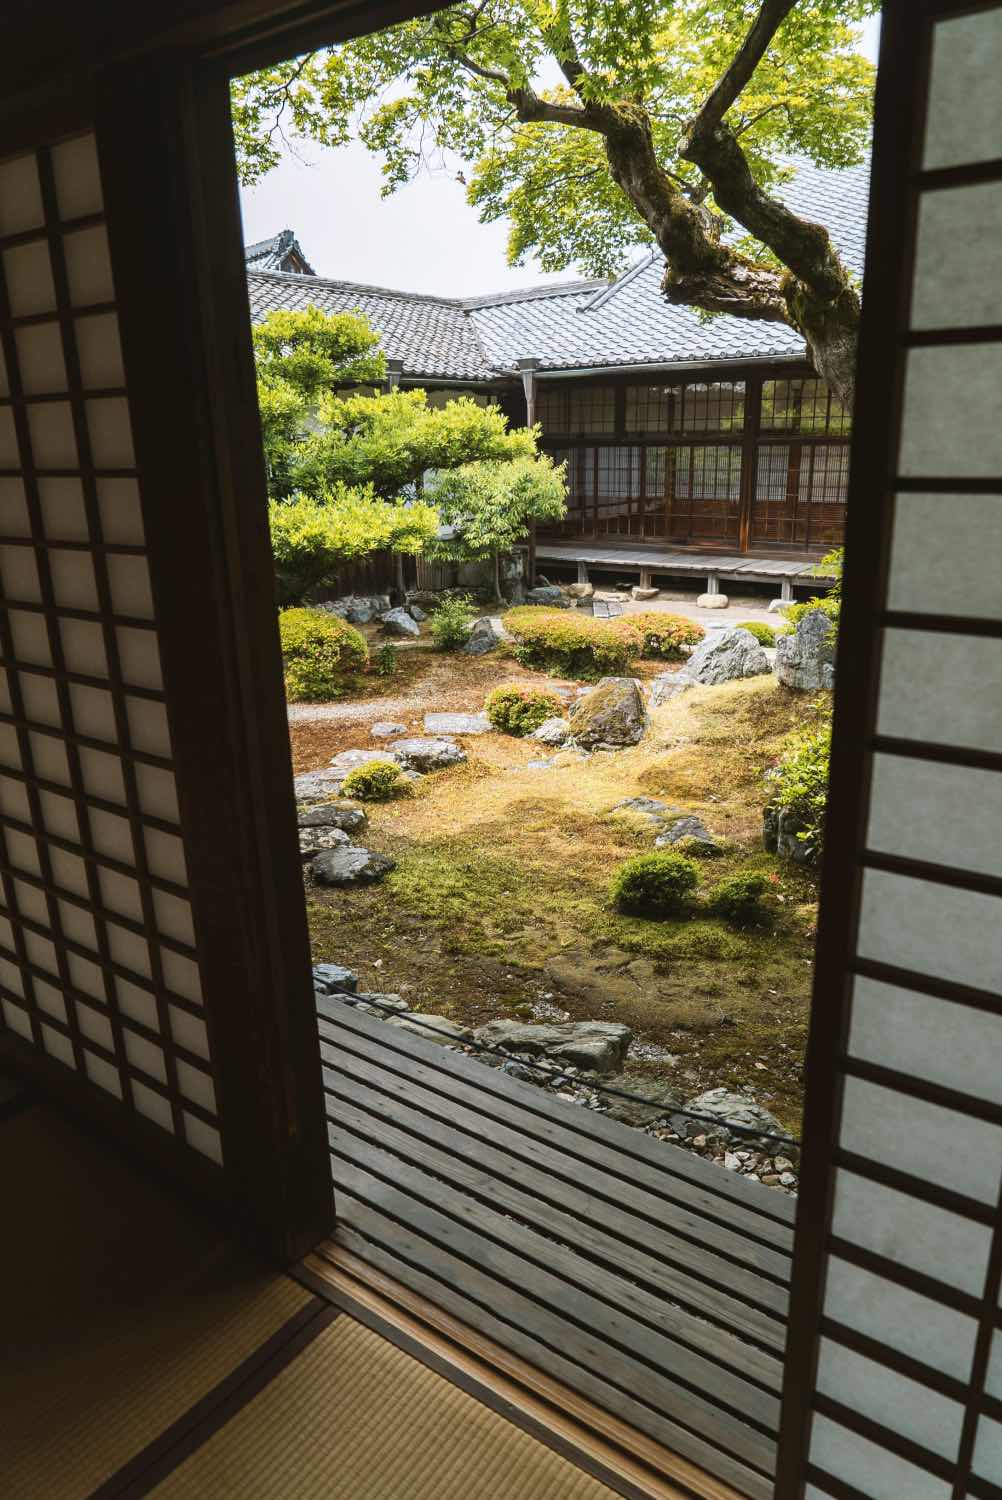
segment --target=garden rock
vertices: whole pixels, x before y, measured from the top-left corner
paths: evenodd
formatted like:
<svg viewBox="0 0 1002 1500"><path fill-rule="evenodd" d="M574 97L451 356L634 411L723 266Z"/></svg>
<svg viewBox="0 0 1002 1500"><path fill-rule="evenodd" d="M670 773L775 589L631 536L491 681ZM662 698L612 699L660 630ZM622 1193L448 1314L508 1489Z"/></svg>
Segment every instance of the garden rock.
<svg viewBox="0 0 1002 1500"><path fill-rule="evenodd" d="M703 609L726 609L729 604L729 597L723 594L715 594L705 593L698 596L696 602L697 607Z"/></svg>
<svg viewBox="0 0 1002 1500"><path fill-rule="evenodd" d="M633 586L630 591L632 599L636 601L647 601L657 598L660 590L656 588Z"/></svg>
<svg viewBox="0 0 1002 1500"><path fill-rule="evenodd" d="M358 977L356 973L343 966L331 963L324 963L313 967L313 976L314 992L325 995L341 992L356 993L358 984Z"/></svg>
<svg viewBox="0 0 1002 1500"><path fill-rule="evenodd" d="M350 772L364 765L375 763L400 764L399 756L391 750L349 749L334 756L329 763L330 768L343 781Z"/></svg>
<svg viewBox="0 0 1002 1500"><path fill-rule="evenodd" d="M673 673L669 672L661 674L651 681L650 700L651 708L657 708L697 685L685 671Z"/></svg>
<svg viewBox="0 0 1002 1500"><path fill-rule="evenodd" d="M739 627L725 627L706 636L689 657L685 670L686 677L701 685L714 685L768 673L769 665L763 648L750 632Z"/></svg>
<svg viewBox="0 0 1002 1500"><path fill-rule="evenodd" d="M416 638L420 636L420 628L417 622L406 609L399 607L381 614L380 621L385 634Z"/></svg>
<svg viewBox="0 0 1002 1500"><path fill-rule="evenodd" d="M347 804L326 804L307 809L301 809L298 813L298 824L300 828L325 828L342 830L346 833L353 833L366 824L367 816L363 809Z"/></svg>
<svg viewBox="0 0 1002 1500"><path fill-rule="evenodd" d="M597 686L574 704L570 716L571 733L576 744L583 749L618 748L636 744L643 738L647 722L643 699L634 679L622 677L606 677Z"/></svg>
<svg viewBox="0 0 1002 1500"><path fill-rule="evenodd" d="M660 826L673 811L669 805L659 799L643 796L639 796L617 803L610 811L610 815L619 814L641 819L655 826Z"/></svg>
<svg viewBox="0 0 1002 1500"><path fill-rule="evenodd" d="M395 760L407 770L425 772L444 768L465 762L467 758L466 752L451 739L439 737L414 737L393 741L392 749Z"/></svg>
<svg viewBox="0 0 1002 1500"><path fill-rule="evenodd" d="M349 844L350 840L348 833L336 827L301 827L299 831L299 846L301 854L310 855L329 849Z"/></svg>
<svg viewBox="0 0 1002 1500"><path fill-rule="evenodd" d="M466 713L439 712L424 714L424 728L427 733L434 736L477 735L491 732L491 725L486 713Z"/></svg>
<svg viewBox="0 0 1002 1500"><path fill-rule="evenodd" d="M406 725L391 721L378 721L370 727L370 733L373 738L386 739L406 734Z"/></svg>
<svg viewBox="0 0 1002 1500"><path fill-rule="evenodd" d="M783 611L792 601L781 598L771 600L767 607L767 612L772 613L781 614Z"/></svg>
<svg viewBox="0 0 1002 1500"><path fill-rule="evenodd" d="M525 764L527 769L549 769L553 767L555 763L555 757L550 757L531 760Z"/></svg>
<svg viewBox="0 0 1002 1500"><path fill-rule="evenodd" d="M347 846L323 852L317 855L308 867L313 879L317 884L337 887L373 883L380 880L395 867L396 861L389 856L373 852L359 846Z"/></svg>
<svg viewBox="0 0 1002 1500"><path fill-rule="evenodd" d="M321 769L313 772L302 773L294 777L294 794L297 801L306 803L315 802L337 795L348 770L330 769ZM370 752L365 759L370 759L374 757Z"/></svg>
<svg viewBox="0 0 1002 1500"><path fill-rule="evenodd" d="M701 1116L709 1116L720 1122L718 1129L730 1143L740 1146L758 1145L763 1148L769 1148L769 1141L729 1130L729 1124L763 1131L768 1135L784 1136L786 1132L780 1121L771 1113L752 1099L720 1087L705 1092L687 1101L684 1107ZM681 1135L690 1136L703 1132L710 1133L714 1128L702 1120L694 1120L675 1115L672 1122Z"/></svg>
<svg viewBox="0 0 1002 1500"><path fill-rule="evenodd" d="M594 1021L548 1025L536 1025L499 1019L479 1027L473 1033L475 1041L483 1045L503 1048L508 1052L543 1058L605 1074L621 1071L632 1037L630 1028L620 1023Z"/></svg>
<svg viewBox="0 0 1002 1500"><path fill-rule="evenodd" d="M470 1030L441 1015L429 1014L414 1015L407 1014L391 1018L387 1024L422 1037L427 1041L444 1045L468 1042L472 1036Z"/></svg>
<svg viewBox="0 0 1002 1500"><path fill-rule="evenodd" d="M570 726L568 721L561 717L551 717L544 721L530 736L532 740L551 746L561 746L565 744L570 735Z"/></svg>
<svg viewBox="0 0 1002 1500"><path fill-rule="evenodd" d="M809 612L801 618L793 634L779 636L776 645L775 674L781 684L797 691L814 692L833 689L836 640L830 617L823 610L817 609Z"/></svg>
<svg viewBox="0 0 1002 1500"><path fill-rule="evenodd" d="M474 622L468 640L462 649L465 654L476 655L486 654L508 640L510 636L500 617L483 616Z"/></svg>
<svg viewBox="0 0 1002 1500"><path fill-rule="evenodd" d="M570 607L569 601L562 588L555 585L543 585L526 590L526 602L530 604L544 605L552 607Z"/></svg>
<svg viewBox="0 0 1002 1500"><path fill-rule="evenodd" d="M695 844L689 847L693 853L718 853L721 847L698 817L690 815L681 818L655 840L655 848L669 847L684 839L691 839Z"/></svg>
<svg viewBox="0 0 1002 1500"><path fill-rule="evenodd" d="M407 611L415 622L420 623L427 619L427 613L417 604L411 603L407 605Z"/></svg>
<svg viewBox="0 0 1002 1500"><path fill-rule="evenodd" d="M594 595L594 586L589 582L576 582L566 586L566 593L572 597L581 600L591 599Z"/></svg>
<svg viewBox="0 0 1002 1500"><path fill-rule="evenodd" d="M682 1106L683 1096L677 1087L654 1080L649 1080L629 1074L620 1074L607 1080L607 1086L641 1097L642 1102L603 1095L607 1107L603 1111L608 1116L632 1127L644 1127L652 1124L661 1117Z"/></svg>
<svg viewBox="0 0 1002 1500"><path fill-rule="evenodd" d="M804 830L804 826L791 808L779 808L776 813L775 834L776 839L775 850L777 855L798 864L809 865L816 861L817 851L812 839L803 839L798 836Z"/></svg>
<svg viewBox="0 0 1002 1500"><path fill-rule="evenodd" d="M357 596L344 596L344 597L319 606L326 611L338 615L349 623L358 625L368 623L377 615L389 609L390 600L388 595Z"/></svg>
<svg viewBox="0 0 1002 1500"><path fill-rule="evenodd" d="M398 993L370 992L357 991L357 1000L353 1007L381 1019L390 1019L395 1014L406 1013L409 1008L407 1003Z"/></svg>

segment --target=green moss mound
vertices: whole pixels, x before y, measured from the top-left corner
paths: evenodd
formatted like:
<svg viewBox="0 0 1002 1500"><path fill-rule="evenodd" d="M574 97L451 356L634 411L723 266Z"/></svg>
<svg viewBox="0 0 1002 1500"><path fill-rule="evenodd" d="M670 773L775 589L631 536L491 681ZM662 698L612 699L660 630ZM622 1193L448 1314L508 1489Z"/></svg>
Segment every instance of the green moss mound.
<svg viewBox="0 0 1002 1500"><path fill-rule="evenodd" d="M385 802L404 794L408 785L399 766L390 762L372 761L358 767L349 773L342 786L342 793L346 797L368 802Z"/></svg>
<svg viewBox="0 0 1002 1500"><path fill-rule="evenodd" d="M695 863L684 855L660 851L633 857L622 864L613 876L609 894L616 909L625 914L653 917L663 917L679 912L698 883L699 871Z"/></svg>

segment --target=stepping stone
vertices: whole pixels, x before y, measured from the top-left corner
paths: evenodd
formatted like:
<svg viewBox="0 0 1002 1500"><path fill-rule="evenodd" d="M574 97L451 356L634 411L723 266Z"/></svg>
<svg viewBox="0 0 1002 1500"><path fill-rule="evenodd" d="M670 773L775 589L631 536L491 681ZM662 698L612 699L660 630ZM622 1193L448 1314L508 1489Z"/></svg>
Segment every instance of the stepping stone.
<svg viewBox="0 0 1002 1500"><path fill-rule="evenodd" d="M436 712L424 714L424 730L430 735L440 736L461 735L478 735L491 732L491 725L486 713Z"/></svg>

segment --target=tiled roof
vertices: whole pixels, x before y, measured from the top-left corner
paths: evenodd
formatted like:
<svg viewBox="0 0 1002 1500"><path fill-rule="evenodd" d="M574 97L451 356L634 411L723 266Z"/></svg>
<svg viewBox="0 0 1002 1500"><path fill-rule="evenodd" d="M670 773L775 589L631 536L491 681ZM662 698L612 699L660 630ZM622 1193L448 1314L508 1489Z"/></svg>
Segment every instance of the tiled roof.
<svg viewBox="0 0 1002 1500"><path fill-rule="evenodd" d="M405 375L419 378L484 379L511 371L518 358L536 357L544 369L595 369L642 364L657 368L671 364L804 356L803 340L785 325L718 316L707 320L692 309L667 305L660 291L663 261L659 251L648 252L614 282L575 281L465 299L440 298L297 275L263 274L248 268L252 313L256 320L276 307L295 308L312 304L329 311L362 311L381 334L386 356L403 360ZM849 269L861 275L864 255L868 188L868 164L831 173L800 161L794 178L782 190L782 197L799 213L827 225Z"/></svg>
<svg viewBox="0 0 1002 1500"><path fill-rule="evenodd" d="M315 274L304 254L293 231L287 229L270 238L245 247L245 259L248 265L257 270L311 275Z"/></svg>

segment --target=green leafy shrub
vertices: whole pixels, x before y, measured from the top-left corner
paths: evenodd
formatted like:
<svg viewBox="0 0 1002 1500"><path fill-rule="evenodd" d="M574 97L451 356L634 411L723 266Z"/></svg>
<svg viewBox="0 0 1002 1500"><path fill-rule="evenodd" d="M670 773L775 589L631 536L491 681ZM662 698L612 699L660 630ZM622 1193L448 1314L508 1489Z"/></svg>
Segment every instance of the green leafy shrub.
<svg viewBox="0 0 1002 1500"><path fill-rule="evenodd" d="M292 701L308 700L321 701L339 697L367 665L368 649L364 638L358 630L335 614L306 608L291 608L279 613L279 626L287 697Z"/></svg>
<svg viewBox="0 0 1002 1500"><path fill-rule="evenodd" d="M740 622L736 628L744 629L754 636L757 641L764 647L769 648L775 646L776 631L769 625L762 622L752 621Z"/></svg>
<svg viewBox="0 0 1002 1500"><path fill-rule="evenodd" d="M634 644L634 654L647 658L677 660L684 656L682 646L695 646L705 637L705 630L702 625L683 616L653 612L644 612L624 617L616 621L616 628Z"/></svg>
<svg viewBox="0 0 1002 1500"><path fill-rule="evenodd" d="M679 911L699 881L699 869L692 860L678 853L657 851L627 859L614 874L610 888L611 901L622 913L653 917L663 917Z"/></svg>
<svg viewBox="0 0 1002 1500"><path fill-rule="evenodd" d="M724 879L710 889L706 897L708 909L736 926L746 926L761 920L766 913L762 900L768 885L767 876L756 873L746 873Z"/></svg>
<svg viewBox="0 0 1002 1500"><path fill-rule="evenodd" d="M514 608L505 615L505 625L514 639L513 654L520 663L561 675L583 679L623 674L636 649L636 643L619 628L621 622L600 620L559 609L549 609L531 605Z"/></svg>
<svg viewBox="0 0 1002 1500"><path fill-rule="evenodd" d="M472 602L467 594L443 598L437 605L431 617L430 630L436 649L445 652L458 651L465 645L469 637L473 616Z"/></svg>
<svg viewBox="0 0 1002 1500"><path fill-rule="evenodd" d="M798 838L809 843L816 859L821 855L827 797L832 728L829 709L818 724L796 733L787 743L787 749L778 764L773 784L775 789L774 804L791 812L800 828Z"/></svg>
<svg viewBox="0 0 1002 1500"><path fill-rule="evenodd" d="M380 676L391 676L398 670L398 648L389 641L380 646L376 653L375 660L375 668Z"/></svg>
<svg viewBox="0 0 1002 1500"><path fill-rule="evenodd" d="M492 691L485 700L484 708L491 725L500 732L520 737L530 734L548 719L561 714L561 703L552 695L515 684L506 684Z"/></svg>
<svg viewBox="0 0 1002 1500"><path fill-rule="evenodd" d="M820 608L832 621L836 630L840 616L843 561L843 552L840 547L823 557L818 567L834 575L835 581L825 595L789 604L782 609L782 613L794 628L806 614Z"/></svg>
<svg viewBox="0 0 1002 1500"><path fill-rule="evenodd" d="M347 797L363 801L377 802L388 801L404 794L408 787L400 767L393 763L373 760L358 767L349 773L342 785L342 794Z"/></svg>

